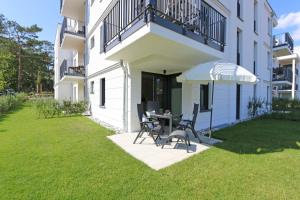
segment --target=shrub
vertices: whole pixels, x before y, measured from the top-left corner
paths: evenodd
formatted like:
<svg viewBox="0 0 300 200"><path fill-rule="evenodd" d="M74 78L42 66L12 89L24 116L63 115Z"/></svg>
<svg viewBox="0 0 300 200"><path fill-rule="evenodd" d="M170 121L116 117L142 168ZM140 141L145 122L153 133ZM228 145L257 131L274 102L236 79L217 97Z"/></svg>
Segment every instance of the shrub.
<svg viewBox="0 0 300 200"><path fill-rule="evenodd" d="M51 98L39 98L41 99L36 99L32 102L35 104L37 111L39 117L50 118L56 117L67 116L79 115L86 111L87 104L84 102L73 103L70 101L64 101L60 104L58 101Z"/></svg>
<svg viewBox="0 0 300 200"><path fill-rule="evenodd" d="M12 95L0 96L0 115L4 114L19 107L20 106L27 100L27 95L24 93L19 93L15 95Z"/></svg>
<svg viewBox="0 0 300 200"><path fill-rule="evenodd" d="M298 121L300 121L300 101L298 100L281 99L275 98L274 97L272 106L273 112L272 114L266 116L267 118L283 120Z"/></svg>
<svg viewBox="0 0 300 200"><path fill-rule="evenodd" d="M248 113L250 117L254 117L258 116L261 112L261 109L262 111L264 105L264 101L260 99L255 98L251 98L248 103Z"/></svg>

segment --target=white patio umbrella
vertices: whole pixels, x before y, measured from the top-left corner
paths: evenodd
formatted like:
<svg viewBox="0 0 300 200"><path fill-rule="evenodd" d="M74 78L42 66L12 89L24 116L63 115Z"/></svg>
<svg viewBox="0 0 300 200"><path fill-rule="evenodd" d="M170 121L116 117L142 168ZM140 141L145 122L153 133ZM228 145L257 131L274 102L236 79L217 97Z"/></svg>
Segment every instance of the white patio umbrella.
<svg viewBox="0 0 300 200"><path fill-rule="evenodd" d="M181 75L176 78L178 82L206 84L207 83L212 82L212 89L211 106L210 127L209 132L210 130L210 138L211 136L212 126L213 112L214 90L215 82L224 83L251 84L255 84L258 82L258 78L253 74L246 69L238 65L233 63L217 62L210 62L201 64L185 72Z"/></svg>

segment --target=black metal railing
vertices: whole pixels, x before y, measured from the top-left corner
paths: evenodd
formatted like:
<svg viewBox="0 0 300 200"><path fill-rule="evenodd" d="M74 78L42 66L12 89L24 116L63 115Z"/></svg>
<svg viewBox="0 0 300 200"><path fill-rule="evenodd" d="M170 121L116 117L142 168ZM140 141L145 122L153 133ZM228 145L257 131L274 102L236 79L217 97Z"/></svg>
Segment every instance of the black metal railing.
<svg viewBox="0 0 300 200"><path fill-rule="evenodd" d="M77 20L75 20L68 18L65 17L63 20L63 21L60 34L60 43L62 46L63 39L65 34L67 33L75 35L84 37L85 35L85 28L84 23Z"/></svg>
<svg viewBox="0 0 300 200"><path fill-rule="evenodd" d="M104 52L106 47L116 40L122 41L122 35L138 22L142 21L146 23L150 22L158 23L161 25L173 30L181 30L179 32L185 35L189 35L194 34L190 37L194 39L198 37L203 38L203 42L206 44L212 43L218 46L223 52L225 44L225 40L226 18L219 12L204 1L200 0L149 0L147 6L145 0L118 0L114 5L104 20L103 31ZM172 23L172 27L168 24ZM175 29L174 26L178 26ZM187 34L188 32L192 34Z"/></svg>
<svg viewBox="0 0 300 200"><path fill-rule="evenodd" d="M70 66L68 68L67 64L67 60L64 60L61 65L60 68L60 79L61 79L65 76L85 76L85 67L83 66L78 66L74 67Z"/></svg>
<svg viewBox="0 0 300 200"><path fill-rule="evenodd" d="M291 68L289 67L280 67L282 68L277 68L273 70L273 81L287 81L291 83L293 82L293 73Z"/></svg>
<svg viewBox="0 0 300 200"><path fill-rule="evenodd" d="M281 34L280 34L273 36L273 46L274 48L283 46L287 45L290 50L293 51L294 49L294 42L290 34L288 33L283 33Z"/></svg>

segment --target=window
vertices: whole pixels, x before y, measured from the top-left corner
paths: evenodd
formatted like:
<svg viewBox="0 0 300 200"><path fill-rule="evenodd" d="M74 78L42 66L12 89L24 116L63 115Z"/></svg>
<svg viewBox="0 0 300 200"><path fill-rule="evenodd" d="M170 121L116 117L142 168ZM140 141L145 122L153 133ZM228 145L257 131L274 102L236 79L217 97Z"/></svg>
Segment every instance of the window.
<svg viewBox="0 0 300 200"><path fill-rule="evenodd" d="M254 46L253 61L253 74L256 75L257 71L256 67L257 65L257 49L258 51L257 46L257 42L254 42Z"/></svg>
<svg viewBox="0 0 300 200"><path fill-rule="evenodd" d="M254 1L254 32L257 33L258 32L257 28L258 30L258 11L257 13L258 6L258 2L256 1Z"/></svg>
<svg viewBox="0 0 300 200"><path fill-rule="evenodd" d="M268 34L271 38L272 34L272 30L273 28L272 21L269 17L268 19Z"/></svg>
<svg viewBox="0 0 300 200"><path fill-rule="evenodd" d="M242 16L241 9L241 5L242 7L241 1L243 0L237 0L237 17L241 19L242 18L241 14Z"/></svg>
<svg viewBox="0 0 300 200"><path fill-rule="evenodd" d="M266 103L268 106L269 102L269 98L270 90L270 86L267 86L267 101Z"/></svg>
<svg viewBox="0 0 300 200"><path fill-rule="evenodd" d="M273 68L272 63L272 57L270 52L268 50L267 54L268 64L268 69L272 69Z"/></svg>
<svg viewBox="0 0 300 200"><path fill-rule="evenodd" d="M237 33L237 65L241 65L241 48L242 44L241 43L241 39L242 35L240 34L242 34L240 30L238 28Z"/></svg>
<svg viewBox="0 0 300 200"><path fill-rule="evenodd" d="M94 94L94 81L91 81L90 84L90 94Z"/></svg>
<svg viewBox="0 0 300 200"><path fill-rule="evenodd" d="M105 106L105 78L101 78L103 79L100 79L100 106L103 106L101 107Z"/></svg>
<svg viewBox="0 0 300 200"><path fill-rule="evenodd" d="M200 85L200 112L204 112L209 110L209 85Z"/></svg>
<svg viewBox="0 0 300 200"><path fill-rule="evenodd" d="M91 6L94 4L95 0L91 0Z"/></svg>
<svg viewBox="0 0 300 200"><path fill-rule="evenodd" d="M95 45L95 40L94 36L93 36L90 41L90 48L93 49Z"/></svg>

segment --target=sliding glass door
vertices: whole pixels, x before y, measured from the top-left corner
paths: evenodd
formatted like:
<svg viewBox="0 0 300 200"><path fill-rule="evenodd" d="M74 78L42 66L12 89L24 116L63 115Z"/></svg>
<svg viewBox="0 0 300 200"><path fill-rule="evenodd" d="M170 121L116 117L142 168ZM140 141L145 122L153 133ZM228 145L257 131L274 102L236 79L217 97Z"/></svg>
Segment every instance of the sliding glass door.
<svg viewBox="0 0 300 200"><path fill-rule="evenodd" d="M169 110L171 110L172 113L177 114L181 114L182 96L181 98L182 92L182 88L181 83L177 83L176 78L179 74L173 75L167 75L148 73L143 72L142 75L142 92L141 90L142 98L142 103L146 104L147 102L152 101L158 102L162 111Z"/></svg>

